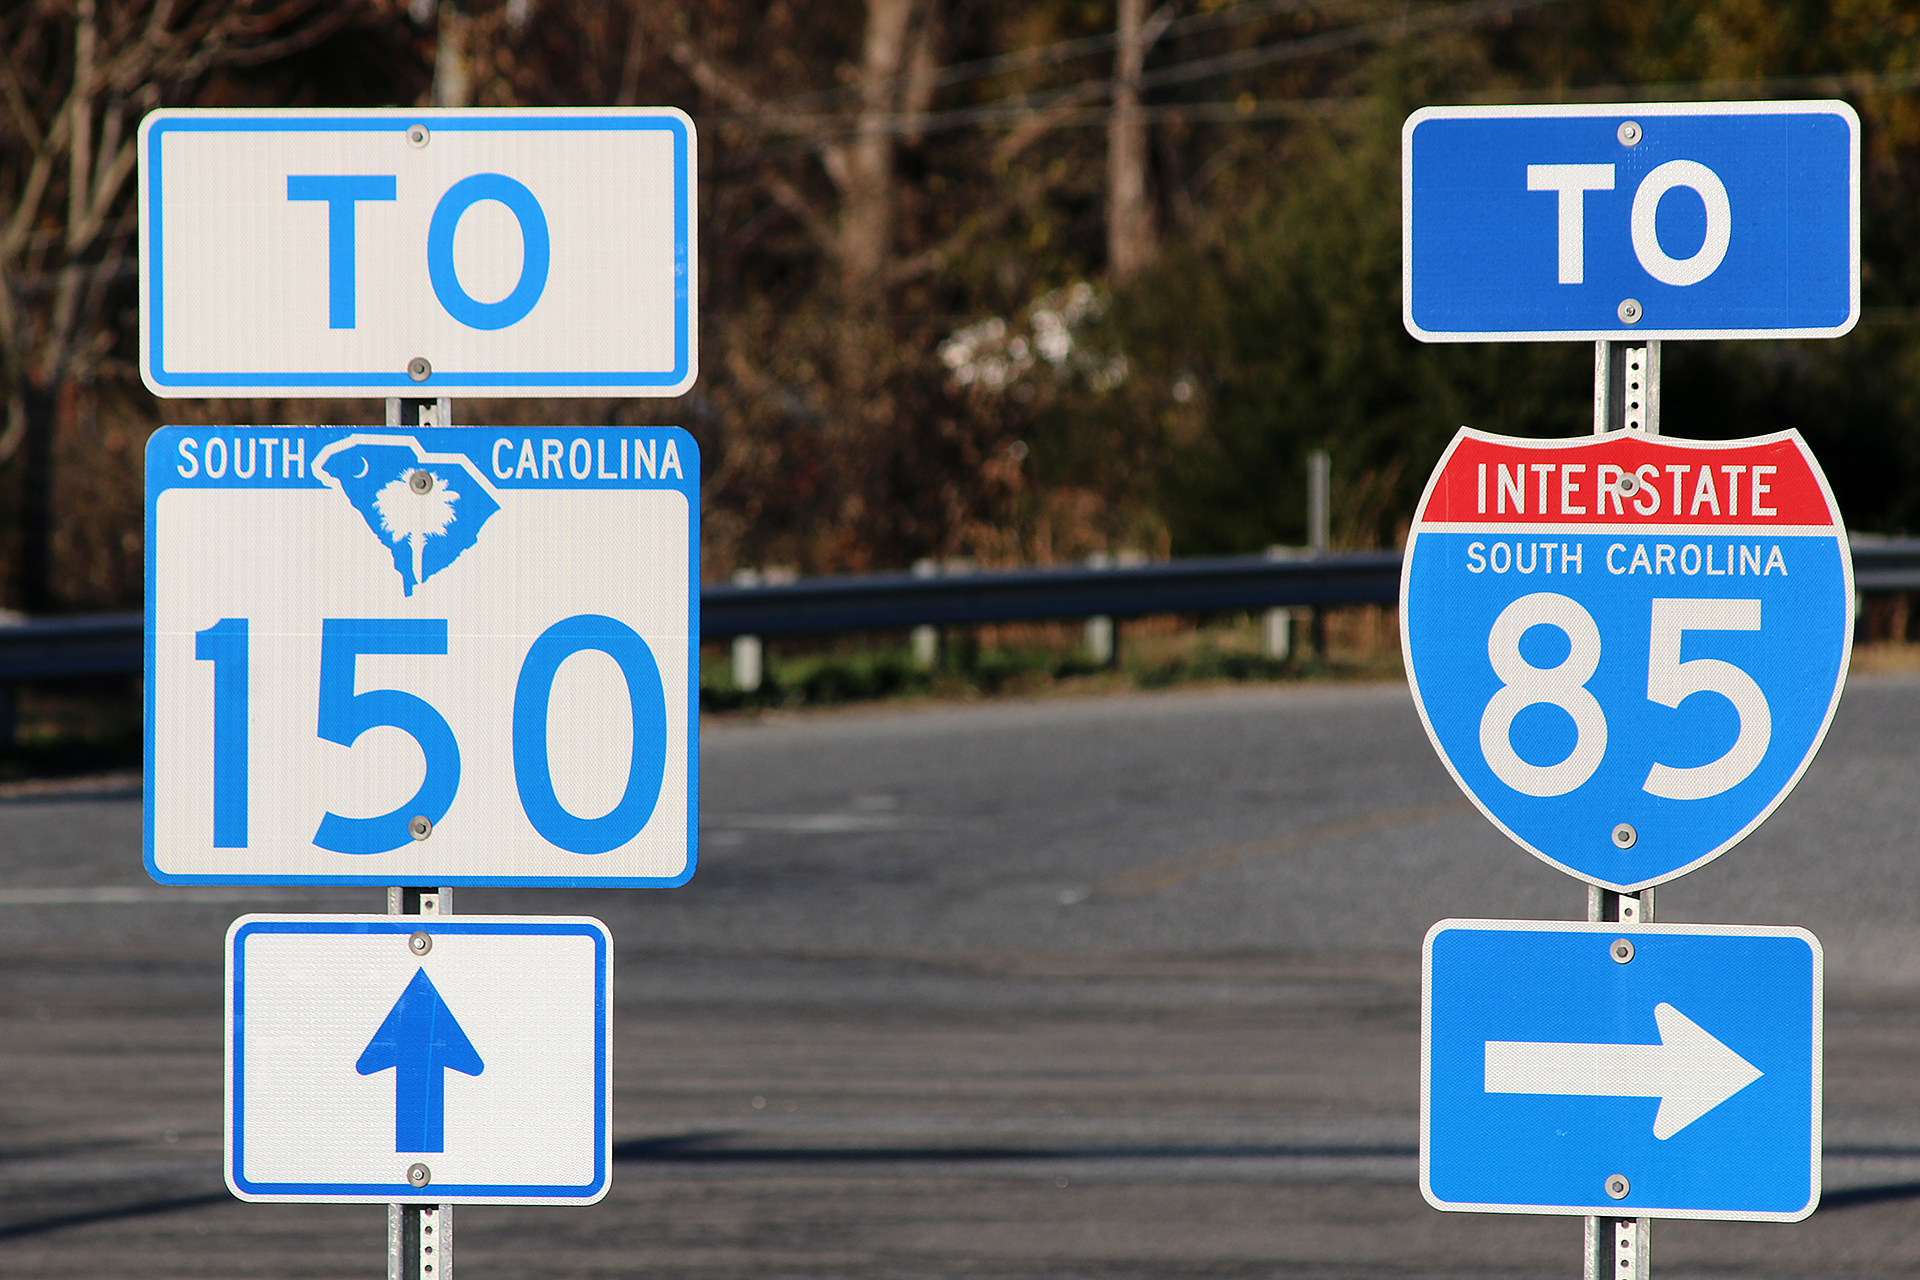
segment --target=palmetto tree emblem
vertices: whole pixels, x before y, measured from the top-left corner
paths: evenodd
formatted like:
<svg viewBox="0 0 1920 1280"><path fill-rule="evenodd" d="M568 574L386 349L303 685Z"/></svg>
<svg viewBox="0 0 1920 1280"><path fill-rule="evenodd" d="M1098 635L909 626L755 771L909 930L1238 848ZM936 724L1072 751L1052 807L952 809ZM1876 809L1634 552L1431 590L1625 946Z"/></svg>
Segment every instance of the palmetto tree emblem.
<svg viewBox="0 0 1920 1280"><path fill-rule="evenodd" d="M384 533L396 544L407 542L412 550L414 583L424 581L424 552L429 538L443 536L455 519L454 504L460 497L438 473L420 468L408 468L380 489L373 502Z"/></svg>
<svg viewBox="0 0 1920 1280"><path fill-rule="evenodd" d="M455 563L475 543L481 528L501 509L485 480L459 455L429 455L414 437L355 435L323 447L313 462L313 475L346 498L391 559L405 595L410 596L431 577Z"/></svg>

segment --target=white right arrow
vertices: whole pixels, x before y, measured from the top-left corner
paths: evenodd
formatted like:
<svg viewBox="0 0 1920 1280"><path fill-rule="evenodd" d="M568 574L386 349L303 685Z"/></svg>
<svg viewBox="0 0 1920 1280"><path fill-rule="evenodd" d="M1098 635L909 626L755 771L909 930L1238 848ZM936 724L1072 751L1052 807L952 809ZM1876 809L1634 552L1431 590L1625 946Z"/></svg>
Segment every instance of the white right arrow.
<svg viewBox="0 0 1920 1280"><path fill-rule="evenodd" d="M1485 1047L1485 1091L1489 1093L1619 1097L1656 1097L1662 1100L1651 1131L1656 1139L1667 1139L1762 1076L1762 1072L1666 1002L1654 1009L1661 1044L1584 1044L1487 1041Z"/></svg>

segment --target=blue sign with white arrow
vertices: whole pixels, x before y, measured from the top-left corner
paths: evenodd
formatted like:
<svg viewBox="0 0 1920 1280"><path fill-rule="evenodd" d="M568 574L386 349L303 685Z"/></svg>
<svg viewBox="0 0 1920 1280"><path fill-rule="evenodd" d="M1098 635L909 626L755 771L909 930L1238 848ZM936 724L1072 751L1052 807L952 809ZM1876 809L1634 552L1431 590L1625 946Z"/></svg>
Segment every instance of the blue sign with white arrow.
<svg viewBox="0 0 1920 1280"><path fill-rule="evenodd" d="M1418 110L1403 125L1403 320L1411 335L1427 341L1832 337L1848 332L1859 318L1859 121L1844 101L1441 107Z"/></svg>
<svg viewBox="0 0 1920 1280"><path fill-rule="evenodd" d="M1519 921L1447 920L1428 931L1424 963L1421 1185L1426 1199L1439 1209L1604 1216L1796 1221L1812 1213L1819 1200L1823 954L1813 934L1786 927Z"/></svg>
<svg viewBox="0 0 1920 1280"><path fill-rule="evenodd" d="M296 1202L384 1203L425 1199L448 1204L579 1204L599 1200L609 1188L610 1116L611 939L603 923L582 917L246 916L228 932L227 1182L241 1199Z"/></svg>

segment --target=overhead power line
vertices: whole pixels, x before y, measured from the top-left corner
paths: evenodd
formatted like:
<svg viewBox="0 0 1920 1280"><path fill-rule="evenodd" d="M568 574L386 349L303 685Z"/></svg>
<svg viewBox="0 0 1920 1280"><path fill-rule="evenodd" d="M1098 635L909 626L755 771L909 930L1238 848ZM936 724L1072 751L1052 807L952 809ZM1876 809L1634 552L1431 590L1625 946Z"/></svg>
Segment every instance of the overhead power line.
<svg viewBox="0 0 1920 1280"><path fill-rule="evenodd" d="M941 67L932 72L926 81L935 87L942 87L1057 63L1114 49L1118 39L1116 32L1105 32ZM1307 8L1314 0L1252 0L1222 10L1168 21L1159 38L1225 28ZM852 86L838 86L828 89L809 91L765 103L765 110L825 108L836 102L855 100L861 90ZM905 74L883 82L886 88L903 88L913 77Z"/></svg>
<svg viewBox="0 0 1920 1280"><path fill-rule="evenodd" d="M1466 3L1426 9L1398 16L1228 53L1189 60L1145 71L1138 79L1142 89L1187 83L1214 77L1477 22L1560 3L1565 0L1470 0ZM1116 81L1111 77L1097 77L1042 94L1016 96L989 103L940 111L895 113L863 118L863 126L893 133L928 133L1004 122L1072 108L1110 96ZM807 133L812 139L800 150L814 150L855 136L844 113L760 113L721 119L768 130ZM840 126L823 133L822 125Z"/></svg>

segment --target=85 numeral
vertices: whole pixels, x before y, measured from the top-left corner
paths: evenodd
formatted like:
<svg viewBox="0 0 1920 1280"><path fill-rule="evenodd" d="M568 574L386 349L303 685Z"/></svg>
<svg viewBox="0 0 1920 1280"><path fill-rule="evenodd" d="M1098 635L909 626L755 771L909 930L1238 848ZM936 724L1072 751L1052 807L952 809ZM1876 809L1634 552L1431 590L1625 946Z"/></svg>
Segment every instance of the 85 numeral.
<svg viewBox="0 0 1920 1280"><path fill-rule="evenodd" d="M1558 593L1542 592L1521 597L1505 607L1489 631L1488 657L1502 684L1483 710L1478 731L1483 755L1499 780L1522 794L1545 798L1567 794L1585 783L1600 766L1609 738L1604 710L1585 686L1599 667L1601 638L1593 616L1579 602ZM1752 774L1766 754L1771 738L1771 712L1763 691L1746 671L1719 659L1679 660L1685 631L1759 631L1762 624L1760 599L1666 598L1652 600L1646 698L1675 709L1694 692L1716 692L1727 698L1738 714L1739 730L1733 745L1718 759L1693 767L1652 763L1641 789L1665 799L1705 799L1732 789ZM1576 740L1567 757L1554 765L1537 766L1521 758L1510 743L1512 723L1519 712L1538 703L1557 706L1573 718ZM1569 638L1569 653L1557 666L1534 667L1519 651L1520 636L1536 624L1555 627Z"/></svg>

